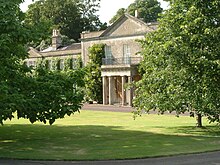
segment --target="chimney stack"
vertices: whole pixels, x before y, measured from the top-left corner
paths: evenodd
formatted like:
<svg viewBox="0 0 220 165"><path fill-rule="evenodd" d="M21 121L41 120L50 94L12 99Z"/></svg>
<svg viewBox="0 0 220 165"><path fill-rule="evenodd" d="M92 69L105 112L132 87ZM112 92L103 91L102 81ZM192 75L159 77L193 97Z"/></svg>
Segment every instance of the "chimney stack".
<svg viewBox="0 0 220 165"><path fill-rule="evenodd" d="M53 50L57 50L58 47L61 46L61 41L62 43L61 38L61 36L59 30L55 29L53 29L52 40L52 48Z"/></svg>

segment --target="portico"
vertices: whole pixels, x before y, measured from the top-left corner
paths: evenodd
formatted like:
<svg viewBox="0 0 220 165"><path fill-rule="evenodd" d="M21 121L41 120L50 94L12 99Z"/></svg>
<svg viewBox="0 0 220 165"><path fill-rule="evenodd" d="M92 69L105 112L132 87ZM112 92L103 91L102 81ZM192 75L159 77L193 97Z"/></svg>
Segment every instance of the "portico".
<svg viewBox="0 0 220 165"><path fill-rule="evenodd" d="M135 66L127 65L121 66L123 65L104 65L101 67L102 71L103 93L103 103L104 105L108 105L119 104L123 106L132 106L133 92L133 88L129 87L128 88L128 84L132 83L134 79L135 76L137 76L137 70Z"/></svg>
<svg viewBox="0 0 220 165"><path fill-rule="evenodd" d="M102 76L103 82L103 104L105 105L109 104L110 105L116 104L120 104L123 106L127 105L132 106L132 103L130 98L132 98L132 89L128 89L125 87L128 82L129 78L130 79L132 78L125 76L104 76L103 78Z"/></svg>

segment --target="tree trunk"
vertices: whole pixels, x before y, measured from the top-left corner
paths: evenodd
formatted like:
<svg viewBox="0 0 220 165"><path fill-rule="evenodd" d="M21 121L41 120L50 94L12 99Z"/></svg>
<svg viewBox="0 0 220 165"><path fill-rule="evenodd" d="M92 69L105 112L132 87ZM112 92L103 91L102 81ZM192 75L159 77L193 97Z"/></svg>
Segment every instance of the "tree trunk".
<svg viewBox="0 0 220 165"><path fill-rule="evenodd" d="M202 115L201 114L197 114L197 119L196 117L197 123L197 127L200 127L201 129L202 125Z"/></svg>

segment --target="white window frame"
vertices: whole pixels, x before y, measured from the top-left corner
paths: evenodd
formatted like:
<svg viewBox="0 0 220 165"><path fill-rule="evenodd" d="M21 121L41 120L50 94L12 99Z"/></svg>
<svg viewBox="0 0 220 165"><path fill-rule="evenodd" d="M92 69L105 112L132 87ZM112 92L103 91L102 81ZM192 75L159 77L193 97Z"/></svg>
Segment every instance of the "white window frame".
<svg viewBox="0 0 220 165"><path fill-rule="evenodd" d="M111 46L109 45L105 45L105 58L107 59L111 59L113 57L112 54Z"/></svg>
<svg viewBox="0 0 220 165"><path fill-rule="evenodd" d="M59 66L61 67L58 69L63 70L64 70L64 59L60 59L59 63L60 62Z"/></svg>
<svg viewBox="0 0 220 165"><path fill-rule="evenodd" d="M123 59L124 63L129 64L130 63L131 51L130 46L128 44L124 44L123 47Z"/></svg>

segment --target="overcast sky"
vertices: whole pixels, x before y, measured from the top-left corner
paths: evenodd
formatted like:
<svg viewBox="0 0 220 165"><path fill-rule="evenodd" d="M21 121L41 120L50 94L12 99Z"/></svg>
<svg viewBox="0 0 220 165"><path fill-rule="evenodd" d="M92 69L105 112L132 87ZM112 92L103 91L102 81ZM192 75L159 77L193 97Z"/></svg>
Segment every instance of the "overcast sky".
<svg viewBox="0 0 220 165"><path fill-rule="evenodd" d="M100 19L103 23L106 22L108 23L111 18L115 15L118 9L123 8L127 8L129 5L130 4L134 2L136 0L101 0L100 5L100 11L98 13ZM26 1L22 4L21 5L21 9L24 11L26 11L28 7L29 4L33 3L32 0L24 0ZM163 8L167 8L167 3L161 0L159 0Z"/></svg>

